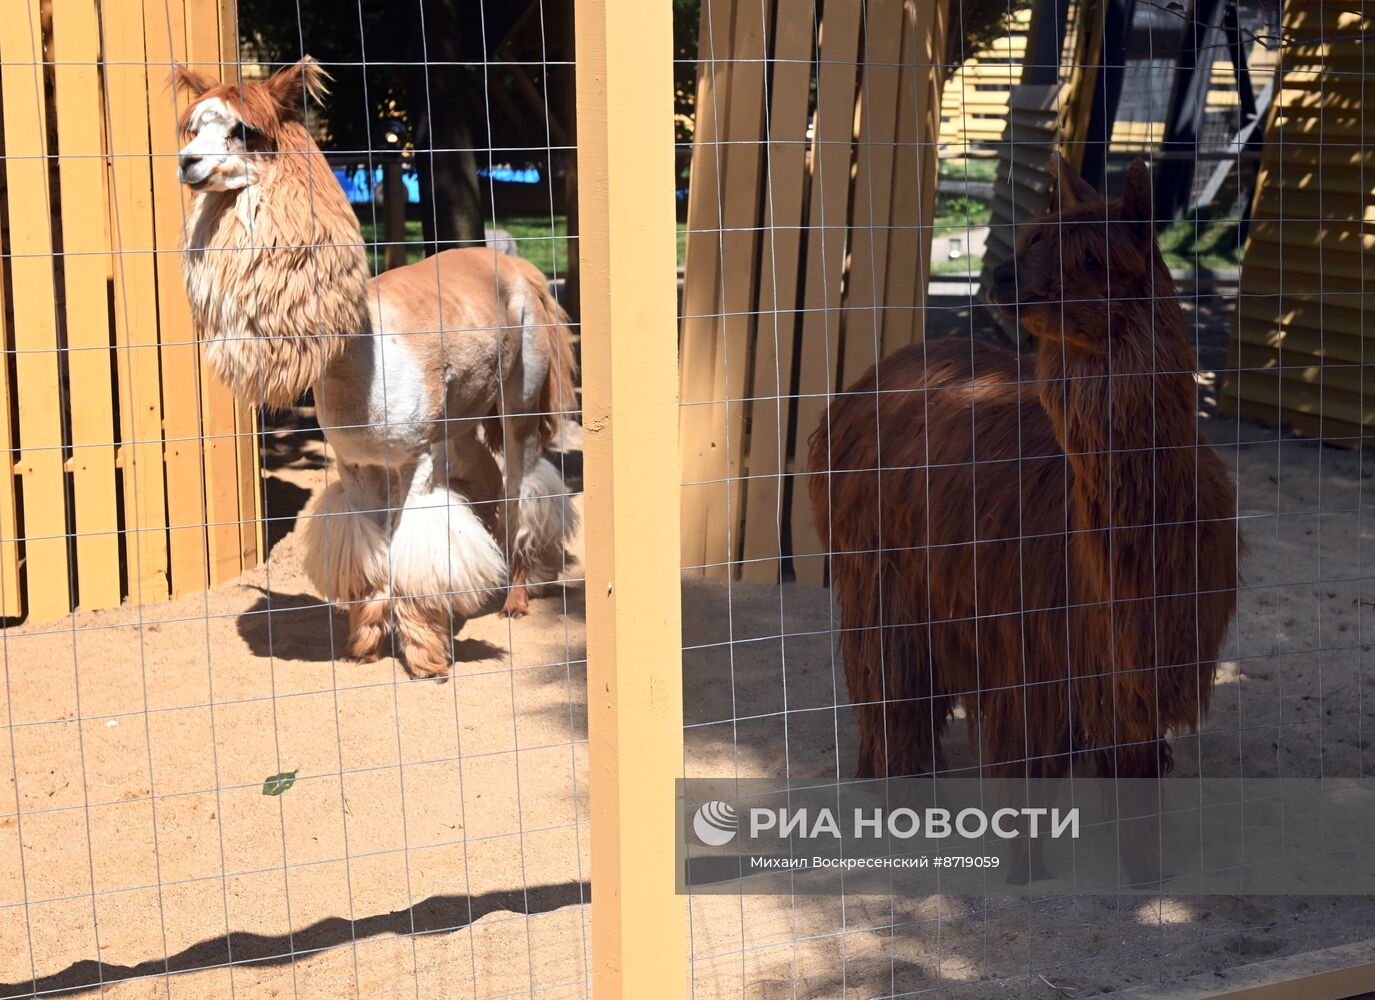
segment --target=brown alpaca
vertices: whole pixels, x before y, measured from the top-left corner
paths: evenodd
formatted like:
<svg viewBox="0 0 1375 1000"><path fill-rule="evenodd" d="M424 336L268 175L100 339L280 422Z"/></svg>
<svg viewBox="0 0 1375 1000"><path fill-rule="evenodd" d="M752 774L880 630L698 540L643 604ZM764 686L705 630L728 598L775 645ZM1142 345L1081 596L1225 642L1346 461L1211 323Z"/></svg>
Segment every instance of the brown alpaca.
<svg viewBox="0 0 1375 1000"><path fill-rule="evenodd" d="M1170 770L1169 731L1195 728L1208 705L1218 653L1234 613L1238 547L1234 489L1225 468L1195 429L1195 361L1174 286L1153 239L1149 174L1140 160L1130 167L1122 200L1107 204L1060 160L1061 213L1022 227L1015 257L996 271L992 299L1040 339L1033 375L1011 352L963 339L907 347L884 359L835 400L810 440L810 489L820 536L830 540L832 581L841 611L842 661L860 725L859 776L869 778L942 769L941 736L957 702L965 708L971 739L994 776L1055 776L1064 772L1070 752L1095 751L1103 773L1150 778Z"/></svg>
<svg viewBox="0 0 1375 1000"><path fill-rule="evenodd" d="M324 94L325 73L309 56L265 81L227 87L178 66L173 79L194 98L180 120L188 140L180 154L180 177L193 193L186 220L184 271L195 324L211 368L243 401L285 407L311 388L319 419L337 461L320 509L304 527L306 572L328 600L347 603L350 617L349 654L364 661L380 657L388 624L395 627L406 667L419 676L447 674L455 629L485 606L488 595L508 585L505 611L515 617L527 613L527 584L557 579L564 541L577 521L558 470L542 456L560 418L573 404L574 361L563 314L540 271L527 262L479 248L448 251L369 280L360 228L346 197L302 122L305 103Z"/></svg>

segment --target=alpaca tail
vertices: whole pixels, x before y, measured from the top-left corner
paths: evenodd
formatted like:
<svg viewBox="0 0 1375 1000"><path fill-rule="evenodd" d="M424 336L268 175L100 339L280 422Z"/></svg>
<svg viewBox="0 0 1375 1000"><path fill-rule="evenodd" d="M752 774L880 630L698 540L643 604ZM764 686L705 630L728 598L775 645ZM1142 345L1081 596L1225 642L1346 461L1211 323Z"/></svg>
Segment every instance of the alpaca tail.
<svg viewBox="0 0 1375 1000"><path fill-rule="evenodd" d="M577 410L576 380L578 372L576 359L569 327L570 319L549 288L545 277L541 274L530 279L538 300L531 311L531 320L541 326L549 337L550 357L549 369L540 393L539 402L540 421L538 443L542 451L557 439L563 417Z"/></svg>

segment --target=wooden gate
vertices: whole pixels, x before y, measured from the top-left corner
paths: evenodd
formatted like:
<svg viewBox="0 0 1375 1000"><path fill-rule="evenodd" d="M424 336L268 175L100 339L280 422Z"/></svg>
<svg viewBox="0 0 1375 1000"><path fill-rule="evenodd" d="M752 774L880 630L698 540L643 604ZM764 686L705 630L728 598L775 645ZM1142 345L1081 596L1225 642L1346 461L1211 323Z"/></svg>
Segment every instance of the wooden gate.
<svg viewBox="0 0 1375 1000"><path fill-rule="evenodd" d="M181 280L179 248L185 198L176 177L177 100L165 81L175 60L220 76L221 53L235 49L232 7L217 0L14 0L0 19L0 134L5 156L0 202L5 280L0 289L7 365L0 367L0 615L52 620L78 606L89 609L165 599L232 578L259 560L263 551L254 410L240 404L203 369Z"/></svg>
<svg viewBox="0 0 1375 1000"><path fill-rule="evenodd" d="M685 571L776 582L783 554L790 554L798 581L820 583L824 577L825 548L813 529L810 506L800 478L808 439L833 391L854 380L883 355L922 338L935 190L948 0L888 0L828 5L818 24L813 0L703 0L681 333L682 567Z"/></svg>

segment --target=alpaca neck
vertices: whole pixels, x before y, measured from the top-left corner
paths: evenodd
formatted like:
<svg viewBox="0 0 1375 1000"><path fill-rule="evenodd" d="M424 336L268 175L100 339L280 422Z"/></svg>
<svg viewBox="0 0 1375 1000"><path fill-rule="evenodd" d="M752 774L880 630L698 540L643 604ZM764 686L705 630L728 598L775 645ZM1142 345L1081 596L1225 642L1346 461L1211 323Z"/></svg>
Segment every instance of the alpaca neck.
<svg viewBox="0 0 1375 1000"><path fill-rule="evenodd" d="M1040 397L1073 472L1071 517L1081 564L1095 593L1123 598L1159 592L1169 568L1160 566L1149 551L1128 553L1122 547L1153 547L1153 532L1108 530L1187 522L1195 518L1196 419L1195 360L1178 302L1171 293L1146 305L1139 302L1116 303L1111 314L1110 353L1094 355L1053 344L1043 345L1037 364Z"/></svg>
<svg viewBox="0 0 1375 1000"><path fill-rule="evenodd" d="M288 122L282 129L279 151L257 167L257 182L236 192L209 192L197 195L188 217L183 264L198 337L206 342L209 367L237 396L247 402L287 407L319 380L340 357L349 337L371 333L367 264L356 216L318 148L300 124Z"/></svg>

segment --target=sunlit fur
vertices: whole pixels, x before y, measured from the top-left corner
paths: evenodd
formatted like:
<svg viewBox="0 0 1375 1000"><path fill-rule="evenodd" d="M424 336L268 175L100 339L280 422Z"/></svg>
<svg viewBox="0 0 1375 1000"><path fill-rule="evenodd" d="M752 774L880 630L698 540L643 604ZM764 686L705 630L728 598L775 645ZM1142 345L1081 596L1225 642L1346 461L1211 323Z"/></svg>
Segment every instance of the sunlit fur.
<svg viewBox="0 0 1375 1000"><path fill-rule="evenodd" d="M443 675L449 668L454 631L505 586L507 612L517 617L527 611L527 583L560 563L575 520L565 512L567 487L540 456L575 403L575 363L564 314L537 267L482 248L447 251L369 280L360 228L343 192L302 122L306 101L323 95L326 75L309 57L262 82L226 87L179 67L173 80L193 98L184 115L183 180L192 191L185 237L185 275L195 323L212 369L239 398L256 405L289 406L309 388L334 456L336 477L305 529L307 574L326 597L349 605L351 655L368 660L384 654L387 626L394 628L406 666L416 675Z"/></svg>
<svg viewBox="0 0 1375 1000"><path fill-rule="evenodd" d="M1234 613L1238 544L1234 488L1225 467L1196 431L1195 361L1179 302L1149 225L1149 175L1140 161L1130 169L1123 200L1107 205L1061 163L1061 214L1022 227L1014 260L998 270L993 299L1041 340L1035 363L983 343L952 339L903 349L884 359L835 400L810 440L810 487L819 533L832 546L831 576L841 613L840 649L860 728L859 775L916 774L945 765L940 738L956 704L962 704L982 762L999 775L1051 776L1064 772L1070 751L1092 751L1106 773L1153 777L1172 766L1166 733L1195 728L1207 707L1220 648Z"/></svg>

